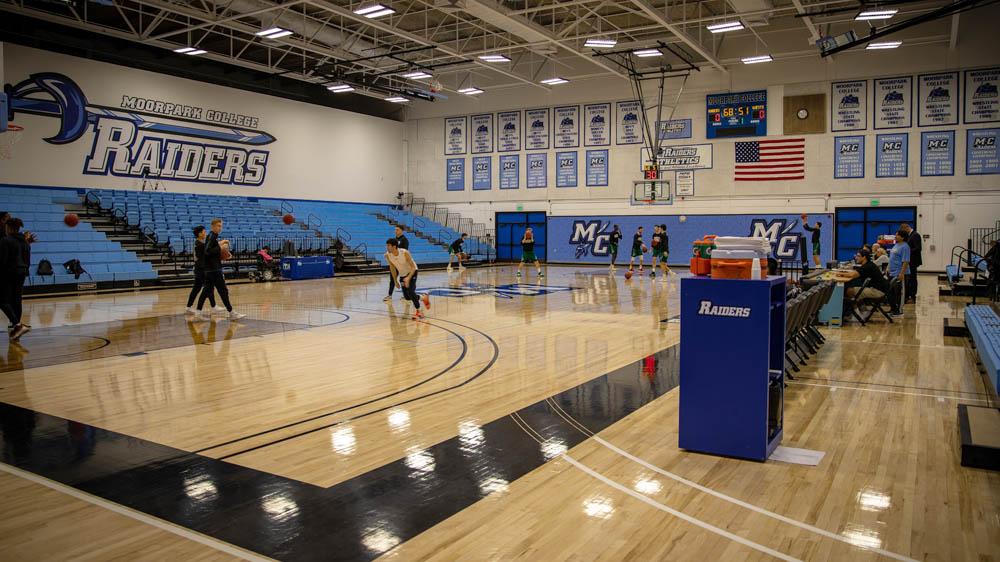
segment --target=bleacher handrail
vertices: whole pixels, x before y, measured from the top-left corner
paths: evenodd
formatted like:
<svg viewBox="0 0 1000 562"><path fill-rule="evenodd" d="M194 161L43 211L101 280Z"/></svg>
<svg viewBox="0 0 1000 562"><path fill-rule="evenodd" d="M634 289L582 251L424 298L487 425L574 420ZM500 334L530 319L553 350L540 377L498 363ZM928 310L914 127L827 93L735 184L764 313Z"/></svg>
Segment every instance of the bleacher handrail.
<svg viewBox="0 0 1000 562"><path fill-rule="evenodd" d="M322 228L323 222L321 218L317 215L311 212L307 216L306 227L311 229L318 230ZM317 224L313 227L313 220L315 220Z"/></svg>
<svg viewBox="0 0 1000 562"><path fill-rule="evenodd" d="M294 211L294 206L290 203L286 201L282 201L279 206L279 209L285 214L292 214Z"/></svg>
<svg viewBox="0 0 1000 562"><path fill-rule="evenodd" d="M951 266L957 266L959 272L963 266L963 257L968 266L973 268L972 291L972 300L970 304L975 305L978 291L977 283L981 269L981 264L988 264L983 256L969 248L958 246L952 247ZM973 258L978 258L974 261L973 262Z"/></svg>
<svg viewBox="0 0 1000 562"><path fill-rule="evenodd" d="M349 231L341 227L337 227L335 231L335 238L344 242L350 242L352 237Z"/></svg>

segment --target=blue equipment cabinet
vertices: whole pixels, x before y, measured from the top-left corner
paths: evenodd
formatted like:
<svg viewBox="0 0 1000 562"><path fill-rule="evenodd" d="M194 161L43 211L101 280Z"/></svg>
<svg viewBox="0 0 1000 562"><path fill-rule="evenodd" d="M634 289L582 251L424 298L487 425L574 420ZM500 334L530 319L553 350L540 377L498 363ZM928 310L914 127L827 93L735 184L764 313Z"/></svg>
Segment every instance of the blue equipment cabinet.
<svg viewBox="0 0 1000 562"><path fill-rule="evenodd" d="M783 408L785 332L785 277L772 276L761 280L716 279L701 277L686 277L681 280L681 321L679 446L684 449L718 455L764 461L781 442L783 423Z"/></svg>
<svg viewBox="0 0 1000 562"><path fill-rule="evenodd" d="M334 276L334 268L332 256L291 256L281 258L282 276L288 279L296 280L326 278Z"/></svg>

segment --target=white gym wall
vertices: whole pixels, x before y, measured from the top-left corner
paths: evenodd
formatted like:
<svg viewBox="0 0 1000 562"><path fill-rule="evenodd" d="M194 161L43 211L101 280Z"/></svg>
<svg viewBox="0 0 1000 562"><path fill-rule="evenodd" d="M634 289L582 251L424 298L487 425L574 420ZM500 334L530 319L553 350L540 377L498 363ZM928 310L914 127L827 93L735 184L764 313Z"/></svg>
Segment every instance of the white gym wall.
<svg viewBox="0 0 1000 562"><path fill-rule="evenodd" d="M805 212L832 212L836 207L867 206L876 198L882 206L918 205L920 232L932 236L925 246L925 268L942 270L954 245L965 244L969 227L991 225L1000 215L1000 175L965 176L965 125L900 129L874 131L870 121L866 132L806 134L806 180L782 182L738 183L733 181L734 142L745 139L707 141L705 137L705 94L768 89L768 135L782 135L782 98L786 95L825 93L829 115L830 81L904 75L987 66L1000 62L989 21L963 16L961 38L953 51L946 42L886 51L855 50L838 54L831 60L820 60L812 46L804 46L802 57L785 62L732 66L727 74L709 67L691 74L673 118L692 118L693 137L664 144L713 143L714 168L695 171L695 197L667 206L635 207L628 202L633 180L641 179L639 145L594 148L610 148L610 187L585 188L581 171L580 188L555 188L554 149L548 151L548 189L525 189L523 169L520 190L499 190L497 154L493 153L493 190L471 191L468 168L465 192L445 191L444 117L520 109L623 100L632 98L626 79L596 78L553 87L549 93L531 86L517 86L472 97L454 96L446 103L414 105L405 131L410 142L409 189L430 201L447 204L449 209L491 225L496 211L544 210L553 215L619 214L647 213L662 214ZM920 177L920 131L956 129L955 177ZM907 179L875 179L875 134L909 132L909 166ZM857 180L834 180L833 136L862 134L866 136L866 178ZM673 103L681 78L669 79L664 104ZM655 82L649 82L646 93L654 93ZM586 149L582 144L577 150L581 159ZM527 151L520 151L522 169ZM664 109L664 120L669 116L669 107ZM647 107L656 99L646 99Z"/></svg>
<svg viewBox="0 0 1000 562"><path fill-rule="evenodd" d="M190 182L162 181L167 191L366 202L392 202L404 181L405 155L403 141L403 123L169 76L8 44L3 54L6 83L17 83L33 73L56 72L67 76L78 84L90 103L119 109L125 95L235 113L260 118L257 128L272 135L278 140L258 148L270 152L264 184L259 187ZM51 186L138 189L141 179L103 175L86 175L82 173L95 136L89 129L78 141L55 146L42 140L58 131L59 119L19 114L16 121L27 128L12 160L0 163L0 183Z"/></svg>

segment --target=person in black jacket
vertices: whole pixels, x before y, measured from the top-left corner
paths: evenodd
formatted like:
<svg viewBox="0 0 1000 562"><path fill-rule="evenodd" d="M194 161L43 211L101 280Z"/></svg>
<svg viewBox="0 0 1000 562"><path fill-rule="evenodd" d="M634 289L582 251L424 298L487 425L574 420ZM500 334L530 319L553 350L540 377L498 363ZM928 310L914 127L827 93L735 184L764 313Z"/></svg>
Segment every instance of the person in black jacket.
<svg viewBox="0 0 1000 562"><path fill-rule="evenodd" d="M395 226L395 237L399 249L404 249L408 250L408 240L401 226ZM388 295L382 300L385 302L391 302L395 286L395 282L392 275L391 268L389 272L390 280L388 290Z"/></svg>
<svg viewBox="0 0 1000 562"><path fill-rule="evenodd" d="M909 271L906 275L906 296L908 302L915 302L918 289L917 276L917 269L922 263L922 240L920 235L907 223L903 223L900 228L906 235L906 242L910 249L910 254Z"/></svg>
<svg viewBox="0 0 1000 562"><path fill-rule="evenodd" d="M204 287L205 283L204 264L204 259L205 241L207 237L207 232L204 226L199 225L193 228L193 233L195 237L194 252L195 260L193 269L194 277L194 284L189 294L186 311L187 314L194 314L197 312L194 306L195 300ZM214 296L214 290L208 294L209 302L213 309L216 308L216 302Z"/></svg>
<svg viewBox="0 0 1000 562"><path fill-rule="evenodd" d="M30 259L30 247L24 235L20 232L23 222L16 218L10 218L4 225L4 236L0 241L0 294L0 308L8 318L11 324L9 335L11 341L16 341L32 328L22 322L22 299L24 282L28 274Z"/></svg>
<svg viewBox="0 0 1000 562"><path fill-rule="evenodd" d="M206 320L210 318L201 312L205 301L213 290L218 291L221 300L229 314L229 319L234 320L245 318L244 314L234 311L229 298L229 293L222 270L223 252L229 253L229 241L219 239L223 224L221 219L216 218L211 221L211 231L206 240L204 254L204 266L205 284L198 302L198 319Z"/></svg>

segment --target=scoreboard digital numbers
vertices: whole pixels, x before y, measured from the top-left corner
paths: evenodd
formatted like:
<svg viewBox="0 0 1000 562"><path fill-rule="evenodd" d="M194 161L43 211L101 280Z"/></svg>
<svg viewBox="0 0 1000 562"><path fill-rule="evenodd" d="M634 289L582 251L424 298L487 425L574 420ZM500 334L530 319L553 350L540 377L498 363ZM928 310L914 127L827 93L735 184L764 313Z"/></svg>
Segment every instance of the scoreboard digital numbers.
<svg viewBox="0 0 1000 562"><path fill-rule="evenodd" d="M766 90L718 94L711 94L707 96L707 130L706 135L707 139L757 136L766 136L767 132L766 119L767 94Z"/></svg>

